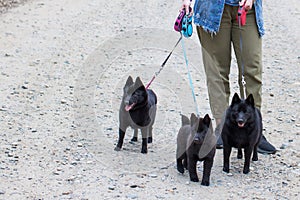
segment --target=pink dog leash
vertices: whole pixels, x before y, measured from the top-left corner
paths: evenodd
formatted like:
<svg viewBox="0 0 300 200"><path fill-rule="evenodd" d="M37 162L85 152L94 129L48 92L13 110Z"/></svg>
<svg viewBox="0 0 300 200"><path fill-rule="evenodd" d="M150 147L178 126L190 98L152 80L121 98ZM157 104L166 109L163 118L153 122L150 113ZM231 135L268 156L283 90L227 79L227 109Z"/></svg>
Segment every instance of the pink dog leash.
<svg viewBox="0 0 300 200"><path fill-rule="evenodd" d="M146 86L146 88L145 86L146 90L148 89L154 80L160 73L164 67L170 57L177 46L181 40L182 38L182 33L181 35L177 42L170 53L169 54L161 65L158 71L156 72L155 73L150 81ZM128 111L129 111L137 104L135 103L131 104L130 106L126 106L125 110Z"/></svg>

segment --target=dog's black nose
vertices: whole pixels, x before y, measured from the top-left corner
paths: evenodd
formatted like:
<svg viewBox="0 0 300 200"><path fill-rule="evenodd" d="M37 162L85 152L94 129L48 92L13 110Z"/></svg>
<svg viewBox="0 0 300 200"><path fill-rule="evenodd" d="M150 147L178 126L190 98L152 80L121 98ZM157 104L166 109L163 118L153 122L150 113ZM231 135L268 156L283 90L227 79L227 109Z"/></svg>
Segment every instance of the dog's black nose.
<svg viewBox="0 0 300 200"><path fill-rule="evenodd" d="M201 139L199 137L195 136L193 141L195 145L196 144L201 144Z"/></svg>

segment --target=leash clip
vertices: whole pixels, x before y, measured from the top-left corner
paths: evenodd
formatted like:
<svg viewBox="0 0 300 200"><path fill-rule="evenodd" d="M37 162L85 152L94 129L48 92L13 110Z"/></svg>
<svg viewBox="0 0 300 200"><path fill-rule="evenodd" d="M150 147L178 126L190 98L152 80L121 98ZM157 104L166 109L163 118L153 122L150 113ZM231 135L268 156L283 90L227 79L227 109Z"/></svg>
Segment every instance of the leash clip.
<svg viewBox="0 0 300 200"><path fill-rule="evenodd" d="M244 98L246 98L246 82L243 74L242 76L242 80L241 81L243 89Z"/></svg>
<svg viewBox="0 0 300 200"><path fill-rule="evenodd" d="M246 84L246 82L244 76L244 75L242 75L242 81L241 81L243 86L247 85Z"/></svg>

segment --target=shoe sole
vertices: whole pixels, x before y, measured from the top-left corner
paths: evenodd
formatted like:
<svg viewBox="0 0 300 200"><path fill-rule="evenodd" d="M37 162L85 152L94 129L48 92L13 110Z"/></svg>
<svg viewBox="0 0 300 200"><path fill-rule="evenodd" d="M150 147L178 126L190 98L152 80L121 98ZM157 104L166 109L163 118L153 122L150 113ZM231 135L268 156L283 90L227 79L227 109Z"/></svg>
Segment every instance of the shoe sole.
<svg viewBox="0 0 300 200"><path fill-rule="evenodd" d="M275 154L277 150L271 151L261 150L263 149L257 148L257 152L263 154Z"/></svg>

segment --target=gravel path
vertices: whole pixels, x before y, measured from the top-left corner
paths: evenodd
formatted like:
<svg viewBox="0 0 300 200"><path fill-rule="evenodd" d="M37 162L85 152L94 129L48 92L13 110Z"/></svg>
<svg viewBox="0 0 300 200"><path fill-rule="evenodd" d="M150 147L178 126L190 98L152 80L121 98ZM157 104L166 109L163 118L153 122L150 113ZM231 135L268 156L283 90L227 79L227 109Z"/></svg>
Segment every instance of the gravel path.
<svg viewBox="0 0 300 200"><path fill-rule="evenodd" d="M263 113L264 135L280 150L274 155L259 155L259 161L251 164L251 172L247 176L242 173L243 162L231 156L231 174L222 174L222 151L217 151L211 177L211 186L205 188L198 183L190 183L187 174L181 175L177 173L175 166L176 135L180 125L180 113L190 115L195 109L188 83L183 54L179 45L164 69L150 87L158 94L158 114L154 129L154 140L147 155L140 154L141 142L134 144L128 143L133 131L128 129L123 150L117 153L113 150L117 139L118 125L118 112L123 86L128 75L140 76L144 82L148 82L179 37L173 30L173 24L181 2L173 3L163 0L143 1L123 0L117 1L51 0L45 1L39 0L29 1L7 10L3 8L4 2L8 2L7 7L23 1L8 1L0 0L0 125L0 199L201 199L299 199L300 183L300 164L299 69L300 58L299 29L300 7L298 1L264 1L264 12L266 32L263 43L264 61ZM189 39L184 40L195 87L199 107L201 114L210 113L199 45L196 34ZM236 63L232 63L232 91L237 91L236 74ZM202 177L202 163L198 164L198 175Z"/></svg>
<svg viewBox="0 0 300 200"><path fill-rule="evenodd" d="M9 9L13 7L17 6L24 3L28 1L29 0L0 0L0 14L5 12Z"/></svg>

